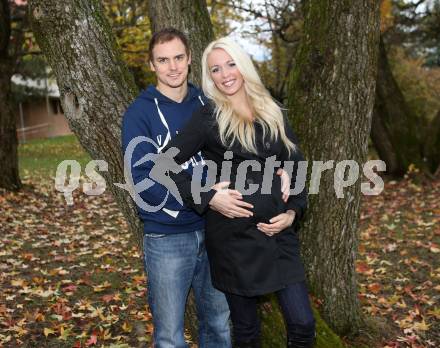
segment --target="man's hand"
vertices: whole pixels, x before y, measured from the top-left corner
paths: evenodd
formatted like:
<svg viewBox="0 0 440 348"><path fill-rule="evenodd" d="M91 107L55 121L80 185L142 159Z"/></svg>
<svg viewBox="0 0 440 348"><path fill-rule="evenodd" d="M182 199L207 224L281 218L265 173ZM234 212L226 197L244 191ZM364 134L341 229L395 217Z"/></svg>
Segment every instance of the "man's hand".
<svg viewBox="0 0 440 348"><path fill-rule="evenodd" d="M291 183L290 182L290 178L288 174L283 168L279 168L276 174L280 176L281 176L281 186L282 196L282 200L286 203L289 197L290 193L290 187Z"/></svg>
<svg viewBox="0 0 440 348"><path fill-rule="evenodd" d="M236 190L232 190L227 188L230 184L230 182L220 182L211 187L218 192L213 196L213 197L209 203L210 208L220 213L229 218L242 217L249 217L253 215L252 211L245 209L246 208L252 209L253 205L242 200L242 196L240 192Z"/></svg>
<svg viewBox="0 0 440 348"><path fill-rule="evenodd" d="M296 213L292 210L288 210L286 213L282 213L269 220L271 224L259 223L257 224L257 228L268 236L272 236L282 231L288 227L291 226L295 218Z"/></svg>

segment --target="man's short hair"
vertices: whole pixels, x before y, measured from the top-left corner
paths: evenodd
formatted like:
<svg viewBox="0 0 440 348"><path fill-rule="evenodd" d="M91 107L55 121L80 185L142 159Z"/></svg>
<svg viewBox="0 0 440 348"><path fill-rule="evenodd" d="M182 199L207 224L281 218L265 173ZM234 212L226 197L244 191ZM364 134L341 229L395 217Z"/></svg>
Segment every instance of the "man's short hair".
<svg viewBox="0 0 440 348"><path fill-rule="evenodd" d="M150 61L153 61L153 50L156 45L159 44L171 41L177 38L184 44L187 55L189 55L190 51L188 39L185 34L181 31L175 28L169 27L170 28L165 28L159 31L154 33L150 40L148 49L149 57Z"/></svg>

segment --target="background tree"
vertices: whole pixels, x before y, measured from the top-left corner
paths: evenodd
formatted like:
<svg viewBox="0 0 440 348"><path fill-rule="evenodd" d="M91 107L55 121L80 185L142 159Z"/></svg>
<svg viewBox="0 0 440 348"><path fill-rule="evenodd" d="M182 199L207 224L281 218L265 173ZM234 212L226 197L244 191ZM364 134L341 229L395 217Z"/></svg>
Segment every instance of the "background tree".
<svg viewBox="0 0 440 348"><path fill-rule="evenodd" d="M412 3L399 1L383 0L382 5L382 25L377 79L376 96L371 134L372 141L380 158L387 162L387 173L396 176L403 176L411 164L421 169L427 174L434 173L440 164L440 152L439 143L436 139L440 137L440 122L437 118L440 110L438 99L439 88L438 83L431 83L429 77L424 78L425 74L420 70L421 74L415 74L415 68L405 73L400 67L407 65L409 60L421 59L427 63L424 70L431 70L429 75L440 76L439 69L433 64L435 52L440 48L440 36L439 27L435 19L440 18L440 2L436 1L431 4L423 0ZM423 85L429 88L416 88ZM426 6L424 10L420 9L422 5ZM411 81L407 78L412 75ZM418 101L413 98L418 97Z"/></svg>
<svg viewBox="0 0 440 348"><path fill-rule="evenodd" d="M388 26L382 30L386 37L387 43L391 46L401 46L410 57L414 58L423 56L426 66L435 67L440 65L440 0L419 0L413 1L391 0L381 0L390 11L389 18L391 19Z"/></svg>
<svg viewBox="0 0 440 348"><path fill-rule="evenodd" d="M440 138L439 122L436 117L440 108L438 94L439 89L438 78L428 77L425 70L429 67L429 76L438 76L437 69L432 62L440 62L439 28L437 20L440 16L440 1L421 0L414 2L395 0L381 0L381 23L383 42L377 80L378 86L371 133L373 144L380 158L387 163L387 173L401 177L412 163L426 172L434 173L439 164L440 152L436 139ZM263 79L274 97L281 101L285 102L287 95L286 82L290 72L295 63L295 53L303 33L303 14L301 2L295 0L277 1L265 1L254 3L238 0L214 1L218 5L230 7L243 18L231 22L232 31L239 26L242 36L258 42L261 47L265 47L267 59L256 62ZM424 69L414 70L415 62L411 64L409 59L423 61ZM409 68L405 71L401 71L404 66Z"/></svg>
<svg viewBox="0 0 440 348"><path fill-rule="evenodd" d="M212 24L210 20L209 14L205 0L183 0L179 1L169 0L150 0L148 3L148 12L150 20L152 33L167 27L175 27L182 31L187 35L191 48L193 62L200 62L204 48L214 39ZM201 85L201 64L192 64L189 79L197 85Z"/></svg>
<svg viewBox="0 0 440 348"><path fill-rule="evenodd" d="M227 1L207 0L206 2L213 28L215 39L224 36L230 35L236 30L233 26L233 22L242 22L243 19L239 12L234 9Z"/></svg>
<svg viewBox="0 0 440 348"><path fill-rule="evenodd" d="M16 121L15 114L12 107L11 86L11 77L17 69L17 58L21 49L23 40L22 23L25 19L22 7L14 2L7 0L1 0L0 3L0 163L2 163L0 170L0 187L10 190L18 190L21 186L21 182L19 177L17 149L18 143L16 131Z"/></svg>
<svg viewBox="0 0 440 348"><path fill-rule="evenodd" d="M338 2L321 0L305 2L304 11L304 38L296 55L295 66L290 76L288 103L293 124L308 160L334 161L353 160L362 165L366 158L374 98L379 30L379 1ZM335 198L333 170L323 173L318 195L309 195L309 208L300 236L303 248L303 255L312 292L322 301L322 313L327 323L339 334L357 333L363 323L359 305L355 265L357 251L360 192L360 180L344 190L344 198Z"/></svg>
<svg viewBox="0 0 440 348"><path fill-rule="evenodd" d="M285 102L287 95L287 85L288 77L294 65L294 59L296 51L302 35L302 25L303 21L302 6L300 0L283 0L252 2L241 0L225 0L223 1L212 1L217 7L232 9L236 15L232 20L228 22L232 32L238 29L242 37L258 45L258 55L261 57L255 61L263 81L271 93L273 97L280 101ZM263 54L265 59L260 59Z"/></svg>
<svg viewBox="0 0 440 348"><path fill-rule="evenodd" d="M295 55L302 36L302 28L303 20L302 5L299 0L286 0L270 1L266 0L258 5L248 5L248 9L244 3L240 8L242 12L247 12L248 16L253 17L252 21L261 25L254 25L253 30L250 31L249 36L258 38L257 43L268 50L270 59L265 60L257 63L264 82L270 91L273 97L282 102L285 102L288 94L287 83L289 75L294 65Z"/></svg>
<svg viewBox="0 0 440 348"><path fill-rule="evenodd" d="M148 15L147 2L142 0L133 0L129 1L123 0L103 0L105 12L122 52L122 56L134 78L136 84L139 89L145 88L149 83L153 83L155 79L155 75L149 70L148 61L148 43L151 36L150 25Z"/></svg>

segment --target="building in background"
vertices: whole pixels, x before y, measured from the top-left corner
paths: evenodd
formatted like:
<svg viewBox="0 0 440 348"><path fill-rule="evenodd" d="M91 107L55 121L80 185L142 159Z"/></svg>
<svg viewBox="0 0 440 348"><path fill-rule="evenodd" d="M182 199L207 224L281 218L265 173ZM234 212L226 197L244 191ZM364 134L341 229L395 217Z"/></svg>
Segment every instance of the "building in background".
<svg viewBox="0 0 440 348"><path fill-rule="evenodd" d="M45 78L39 79L24 79L19 75L14 75L11 80L16 89L20 89L22 97L18 100L16 113L17 127L17 134L20 144L32 139L40 139L70 134L72 133L69 127L68 122L63 112L60 101L60 95L58 87L54 80Z"/></svg>

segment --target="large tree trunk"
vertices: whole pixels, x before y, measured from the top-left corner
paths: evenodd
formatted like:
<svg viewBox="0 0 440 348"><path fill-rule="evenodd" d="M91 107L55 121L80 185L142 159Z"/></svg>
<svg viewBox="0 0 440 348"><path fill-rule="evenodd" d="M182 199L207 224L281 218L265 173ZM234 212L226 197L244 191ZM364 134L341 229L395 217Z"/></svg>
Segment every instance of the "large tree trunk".
<svg viewBox="0 0 440 348"><path fill-rule="evenodd" d="M418 168L425 169L426 166L422 158L423 152L423 143L425 140L422 136L424 130L426 129L422 119L417 119L417 116L412 113L393 75L388 62L387 54L384 43L381 36L380 40L378 62L378 69L376 87L375 110L373 125L371 132L372 141L381 159L385 161L387 165L387 173L396 176L401 176L407 171L408 167L411 163L415 164Z"/></svg>
<svg viewBox="0 0 440 348"><path fill-rule="evenodd" d="M11 32L11 22L10 9L8 0L1 0L0 3L0 164L0 187L9 190L18 190L21 186L21 182L19 177L17 148L18 144L16 130L16 121L11 104L11 84L10 80L13 72L14 60L10 55L9 51L9 47Z"/></svg>
<svg viewBox="0 0 440 348"><path fill-rule="evenodd" d="M355 160L361 168L366 157L374 100L379 32L379 1L360 0L356 1L339 1L317 0L305 2L304 38L296 55L296 65L290 76L288 104L294 128L298 134L307 159L329 161ZM323 173L318 195L309 195L309 209L300 234L302 245L302 254L306 268L311 291L323 301L322 314L327 323L339 334L356 334L363 323L359 303L355 265L358 243L358 225L360 202L360 178L353 186L344 189L344 198L335 198L334 169Z"/></svg>
<svg viewBox="0 0 440 348"><path fill-rule="evenodd" d="M173 27L182 31L187 35L191 47L192 55L191 73L189 78L195 85L201 85L201 60L203 52L206 47L214 38L213 29L206 3L206 0L150 0L148 3L148 11L152 33L167 27Z"/></svg>
<svg viewBox="0 0 440 348"><path fill-rule="evenodd" d="M122 116L127 106L137 92L134 82L125 64L122 60L110 27L103 13L100 0L70 0L61 2L56 0L30 0L30 15L34 34L56 77L61 94L61 102L70 127L78 138L80 143L93 159L102 159L108 163L108 172L101 172L107 183L107 187L113 194L131 229L140 240L142 230L135 207L127 191L119 189L113 184L124 182L123 163L120 137Z"/></svg>

